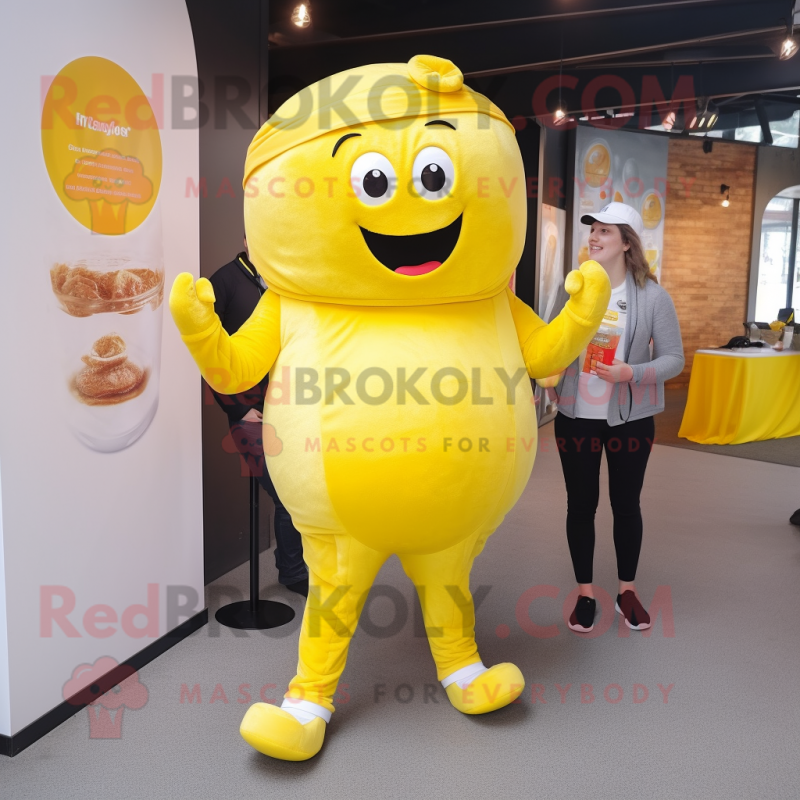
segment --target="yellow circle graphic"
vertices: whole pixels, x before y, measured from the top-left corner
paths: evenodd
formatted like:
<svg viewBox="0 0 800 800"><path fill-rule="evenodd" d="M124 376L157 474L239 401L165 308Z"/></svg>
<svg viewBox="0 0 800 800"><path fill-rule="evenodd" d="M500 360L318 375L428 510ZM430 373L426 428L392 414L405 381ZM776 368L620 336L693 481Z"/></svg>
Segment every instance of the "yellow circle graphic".
<svg viewBox="0 0 800 800"><path fill-rule="evenodd" d="M135 80L119 65L101 57L83 57L69 63L55 77L44 98L41 125L43 154L50 180L63 205L76 220L96 234L120 235L136 229L147 217L156 201L162 174L162 152L157 120L149 101Z"/></svg>
<svg viewBox="0 0 800 800"><path fill-rule="evenodd" d="M645 228L652 230L657 228L661 222L663 214L661 199L655 192L650 192L644 199L642 207L642 217Z"/></svg>
<svg viewBox="0 0 800 800"><path fill-rule="evenodd" d="M603 143L595 143L587 152L584 158L584 177L587 184L594 189L604 185L608 179L611 168L611 157L608 149Z"/></svg>

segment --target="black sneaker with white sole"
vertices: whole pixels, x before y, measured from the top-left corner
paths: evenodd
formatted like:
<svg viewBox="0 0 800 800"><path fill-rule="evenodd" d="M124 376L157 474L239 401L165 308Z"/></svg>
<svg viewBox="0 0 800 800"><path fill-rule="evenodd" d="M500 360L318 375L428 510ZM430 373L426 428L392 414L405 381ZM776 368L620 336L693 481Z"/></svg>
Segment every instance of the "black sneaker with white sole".
<svg viewBox="0 0 800 800"><path fill-rule="evenodd" d="M628 590L617 596L616 605L615 607L617 612L623 615L627 627L633 630L644 630L651 627L651 621L649 615L640 602L635 594L632 590Z"/></svg>
<svg viewBox="0 0 800 800"><path fill-rule="evenodd" d="M578 632L588 632L592 630L596 611L596 600L593 598L579 595L576 605L568 621L568 627L572 630Z"/></svg>

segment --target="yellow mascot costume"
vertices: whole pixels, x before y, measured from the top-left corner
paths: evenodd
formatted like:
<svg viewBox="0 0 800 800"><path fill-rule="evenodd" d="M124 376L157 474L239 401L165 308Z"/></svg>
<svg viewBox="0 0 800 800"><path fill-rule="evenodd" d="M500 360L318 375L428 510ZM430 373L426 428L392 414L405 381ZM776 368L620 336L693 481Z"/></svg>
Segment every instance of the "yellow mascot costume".
<svg viewBox="0 0 800 800"><path fill-rule="evenodd" d="M298 669L281 707L256 702L241 723L241 736L258 751L285 760L307 760L320 750L350 640L369 590L382 564L394 553L418 591L437 673L453 706L465 714L482 714L510 704L523 691L524 679L514 664L482 665L474 636L474 610L469 588L471 564L526 486L536 450L536 419L529 376L544 379L566 368L592 339L606 308L611 289L603 268L591 261L569 275L565 287L571 296L562 313L547 326L507 288L523 249L526 226L525 174L513 127L498 107L463 84L462 74L449 60L419 55L406 64L379 64L346 71L306 88L284 104L253 138L245 165L245 225L251 257L269 287L247 324L229 338L214 312L211 283L184 273L175 280L169 304L183 339L208 382L220 392L235 393L252 386L270 370L264 437L273 482L302 536L311 585L300 634Z"/></svg>

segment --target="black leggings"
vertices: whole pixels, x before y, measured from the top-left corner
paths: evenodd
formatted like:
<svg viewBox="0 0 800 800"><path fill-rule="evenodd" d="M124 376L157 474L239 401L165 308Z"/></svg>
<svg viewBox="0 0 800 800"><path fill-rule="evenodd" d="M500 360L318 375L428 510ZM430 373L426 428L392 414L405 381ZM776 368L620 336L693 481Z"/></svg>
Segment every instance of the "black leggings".
<svg viewBox="0 0 800 800"><path fill-rule="evenodd" d="M640 495L647 463L654 439L654 419L649 417L612 427L604 420L569 418L559 413L555 420L555 434L568 494L567 536L576 579L579 584L592 584L595 535L594 519L599 499L599 477L602 452L604 448L608 465L610 501L613 513L613 531L619 581L634 582L641 547L643 526L640 508Z"/></svg>

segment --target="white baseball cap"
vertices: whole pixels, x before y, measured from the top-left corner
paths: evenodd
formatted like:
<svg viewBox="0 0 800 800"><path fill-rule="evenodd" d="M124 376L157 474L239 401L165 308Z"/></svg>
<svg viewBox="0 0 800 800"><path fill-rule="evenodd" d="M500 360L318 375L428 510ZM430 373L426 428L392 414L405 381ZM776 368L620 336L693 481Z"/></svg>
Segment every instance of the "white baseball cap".
<svg viewBox="0 0 800 800"><path fill-rule="evenodd" d="M644 227L642 218L638 212L632 207L620 202L612 202L601 209L597 214L585 215L580 218L583 224L590 225L595 221L605 223L620 225L629 225L641 237Z"/></svg>

